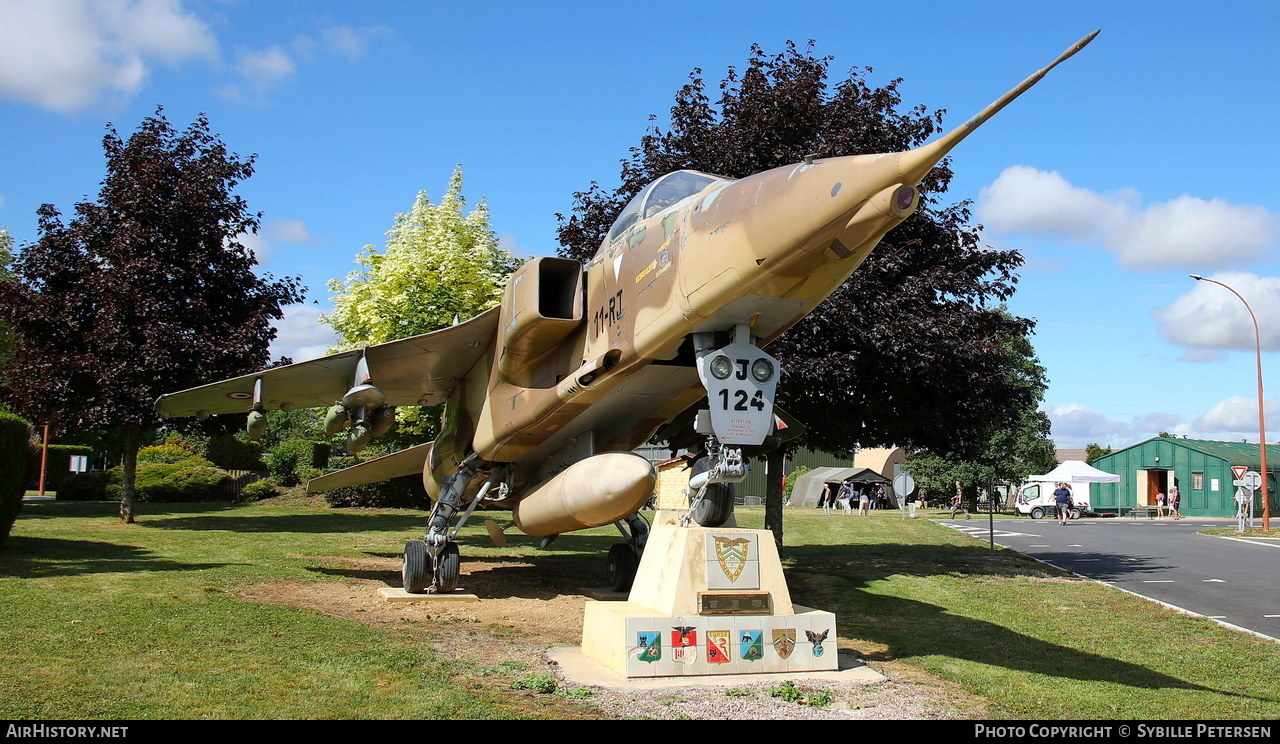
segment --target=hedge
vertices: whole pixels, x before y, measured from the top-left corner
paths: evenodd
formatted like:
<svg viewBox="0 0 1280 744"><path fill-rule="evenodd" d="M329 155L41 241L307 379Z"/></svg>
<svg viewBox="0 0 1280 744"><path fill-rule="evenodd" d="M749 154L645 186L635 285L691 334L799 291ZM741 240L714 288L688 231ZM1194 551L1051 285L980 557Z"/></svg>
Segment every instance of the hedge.
<svg viewBox="0 0 1280 744"><path fill-rule="evenodd" d="M18 515L25 492L25 484L33 453L31 442L31 427L27 421L13 414L0 411L0 545L6 540Z"/></svg>
<svg viewBox="0 0 1280 744"><path fill-rule="evenodd" d="M70 470L70 457L74 455L92 456L92 448L84 445L60 445L50 444L48 448L45 471L45 490L50 491L56 491L64 480L72 474ZM27 489L32 490L39 489L39 459L37 465L31 471L27 479ZM37 448L37 458L40 452Z"/></svg>

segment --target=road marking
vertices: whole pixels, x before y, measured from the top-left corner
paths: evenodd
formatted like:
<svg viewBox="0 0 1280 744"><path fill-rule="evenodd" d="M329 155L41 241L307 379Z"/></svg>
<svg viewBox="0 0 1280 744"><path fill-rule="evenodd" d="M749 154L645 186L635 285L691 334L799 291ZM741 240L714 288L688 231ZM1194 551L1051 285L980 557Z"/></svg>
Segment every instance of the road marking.
<svg viewBox="0 0 1280 744"><path fill-rule="evenodd" d="M1083 545L1079 544L1068 544L1068 547L1083 547Z"/></svg>
<svg viewBox="0 0 1280 744"><path fill-rule="evenodd" d="M1280 618L1280 614L1264 614L1263 617L1266 618Z"/></svg>
<svg viewBox="0 0 1280 744"><path fill-rule="evenodd" d="M1214 578L1216 579L1209 579L1201 580L1205 583L1226 583L1225 580Z"/></svg>
<svg viewBox="0 0 1280 744"><path fill-rule="evenodd" d="M1040 535L1000 530L991 531L985 526L946 524L951 528L971 536L983 535L984 536L989 533L998 538L1011 537L1040 537Z"/></svg>
<svg viewBox="0 0 1280 744"><path fill-rule="evenodd" d="M1205 616L1209 619L1218 620L1222 620L1226 618L1228 616Z"/></svg>

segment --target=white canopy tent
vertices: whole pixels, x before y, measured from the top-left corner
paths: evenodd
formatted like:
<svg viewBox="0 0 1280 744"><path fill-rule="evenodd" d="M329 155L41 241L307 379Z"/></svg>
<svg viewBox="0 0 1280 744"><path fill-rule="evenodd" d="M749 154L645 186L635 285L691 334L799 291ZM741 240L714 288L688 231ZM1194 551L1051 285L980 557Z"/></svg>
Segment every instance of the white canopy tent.
<svg viewBox="0 0 1280 744"><path fill-rule="evenodd" d="M1114 483L1120 481L1120 476L1097 469L1080 460L1067 460L1051 471L1045 474L1029 476L1028 480L1038 482L1065 482L1074 485L1078 483L1084 484L1093 483Z"/></svg>

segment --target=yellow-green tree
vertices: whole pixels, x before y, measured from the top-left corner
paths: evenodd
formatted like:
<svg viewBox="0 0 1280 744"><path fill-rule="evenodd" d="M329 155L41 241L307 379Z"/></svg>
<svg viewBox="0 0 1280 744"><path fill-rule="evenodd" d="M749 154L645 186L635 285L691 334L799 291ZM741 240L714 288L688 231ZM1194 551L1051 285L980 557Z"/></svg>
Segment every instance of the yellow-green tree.
<svg viewBox="0 0 1280 744"><path fill-rule="evenodd" d="M521 263L500 246L490 226L488 207L483 201L468 213L464 195L462 166L455 168L440 204L433 204L424 191L419 193L410 211L396 215L393 227L388 232L384 249L368 244L355 259L359 267L342 280L329 281L335 308L321 320L333 326L341 337L336 352L434 331L451 325L455 319L466 320L494 306L500 301L506 277ZM413 409L398 411L401 432L423 435L433 434L435 417Z"/></svg>

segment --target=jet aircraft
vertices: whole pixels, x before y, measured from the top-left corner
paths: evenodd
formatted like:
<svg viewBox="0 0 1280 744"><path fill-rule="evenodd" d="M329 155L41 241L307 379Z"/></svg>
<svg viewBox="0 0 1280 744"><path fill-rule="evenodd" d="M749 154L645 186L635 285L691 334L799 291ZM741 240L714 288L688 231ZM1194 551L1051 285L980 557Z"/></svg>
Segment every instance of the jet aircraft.
<svg viewBox="0 0 1280 744"><path fill-rule="evenodd" d="M269 410L330 406L325 424L332 435L347 428L347 451L353 454L392 425L394 407L445 404L437 439L314 479L307 486L312 492L421 472L433 504L424 538L407 542L401 572L408 592L451 592L460 574L456 533L480 503L510 508L521 531L549 539L566 532L616 523L625 539L609 553L610 579L618 590L630 586L648 528L637 512L653 493L657 471L633 451L664 425L705 398L708 406L695 416L695 429L706 441L690 481L691 506L681 522L719 527L732 513L732 486L748 473L743 451L779 434L773 400L779 364L762 348L815 308L857 268L884 235L918 208L918 183L960 141L1098 35L1094 31L962 125L918 149L895 153L812 159L736 180L689 170L670 173L647 186L623 209L594 257L585 263L551 256L531 259L509 278L501 305L450 328L163 395L155 406L166 417L249 412L250 435L261 435Z"/></svg>

